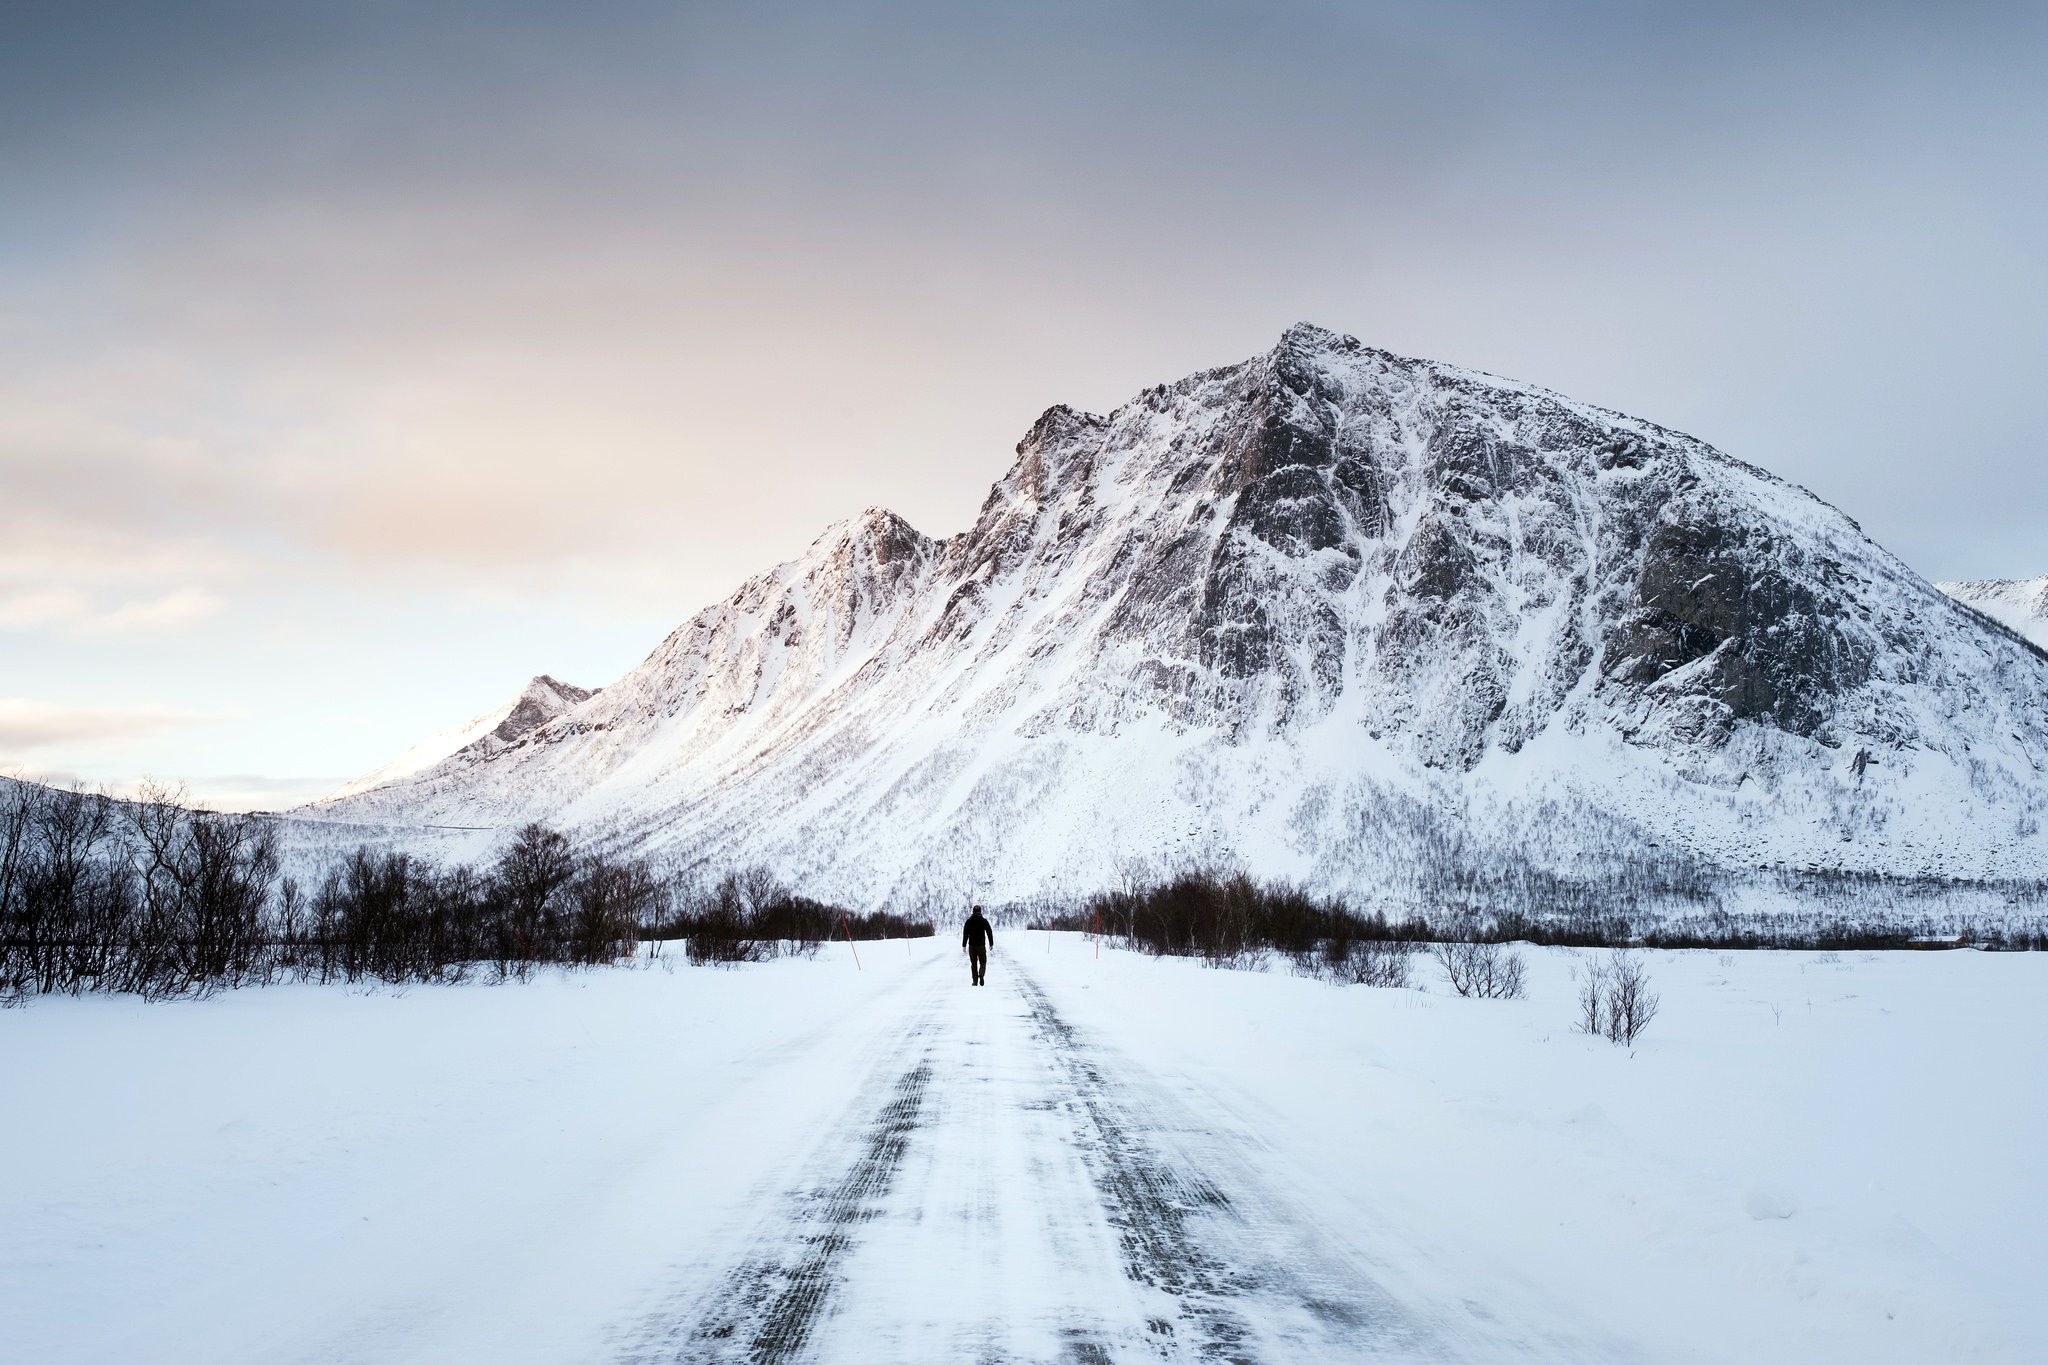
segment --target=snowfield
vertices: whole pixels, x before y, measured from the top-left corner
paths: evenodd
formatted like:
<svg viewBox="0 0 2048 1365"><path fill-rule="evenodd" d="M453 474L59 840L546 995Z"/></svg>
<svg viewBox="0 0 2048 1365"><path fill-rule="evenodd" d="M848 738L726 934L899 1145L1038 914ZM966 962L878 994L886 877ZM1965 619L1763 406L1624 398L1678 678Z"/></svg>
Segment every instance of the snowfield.
<svg viewBox="0 0 2048 1365"><path fill-rule="evenodd" d="M2048 1266L2048 1186L2038 1146L2048 1115L2048 958L2038 954L1651 953L1664 1010L1632 1053L1572 1031L1575 953L1531 949L1527 1000L1460 1000L1420 961L1421 990L1375 990L1093 949L1079 936L1003 931L984 991L948 939L873 945L738 970L649 967L548 977L531 984L358 991L291 985L166 1006L111 998L49 999L1 1013L0 1339L10 1360L75 1362L384 1362L1120 1360L2013 1361L2048 1359L2038 1293Z"/></svg>

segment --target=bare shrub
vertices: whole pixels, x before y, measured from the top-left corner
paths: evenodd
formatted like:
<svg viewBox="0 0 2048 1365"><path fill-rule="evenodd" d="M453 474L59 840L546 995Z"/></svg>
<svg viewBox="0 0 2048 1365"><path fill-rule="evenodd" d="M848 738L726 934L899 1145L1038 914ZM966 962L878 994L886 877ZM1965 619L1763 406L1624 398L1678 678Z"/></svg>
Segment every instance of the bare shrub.
<svg viewBox="0 0 2048 1365"><path fill-rule="evenodd" d="M1413 945L1403 940L1351 939L1343 936L1324 940L1319 955L1303 967L1312 974L1342 983L1385 988L1402 988L1408 985Z"/></svg>
<svg viewBox="0 0 2048 1365"><path fill-rule="evenodd" d="M1409 985L1413 945L1403 940L1362 940L1355 946L1351 960L1351 978L1356 984L1384 988L1404 988Z"/></svg>
<svg viewBox="0 0 2048 1365"><path fill-rule="evenodd" d="M912 918L889 912L857 913L795 893L766 869L755 867L726 873L707 888L694 868L673 874L671 909L646 931L658 938L682 938L691 963L728 965L767 961L783 954L813 956L825 941L849 936L858 941L932 937L936 926L930 918Z"/></svg>
<svg viewBox="0 0 2048 1365"><path fill-rule="evenodd" d="M1661 998L1649 989L1648 977L1642 960L1634 953L1625 951L1617 954L1610 967L1609 1038L1620 1044L1629 1046L1656 1016Z"/></svg>
<svg viewBox="0 0 2048 1365"><path fill-rule="evenodd" d="M497 963L500 975L525 976L531 966L552 956L548 949L566 937L563 922L567 886L575 874L574 847L565 835L538 823L528 823L518 833L493 870L493 890L502 912L496 916L498 935Z"/></svg>
<svg viewBox="0 0 2048 1365"><path fill-rule="evenodd" d="M1330 951L1348 960L1352 942L1415 937L1419 925L1390 926L1381 915L1363 916L1285 883L1261 884L1243 873L1193 870L1152 886L1132 887L1097 895L1070 912L1037 917L1045 927L1092 932L1097 927L1131 947L1160 956L1199 956L1212 966L1249 966L1271 951L1286 955L1306 974L1324 974Z"/></svg>
<svg viewBox="0 0 2048 1365"><path fill-rule="evenodd" d="M1594 1036L1604 1036L1605 1031L1608 991L1606 966L1597 961L1590 961L1575 971L1581 982L1578 998L1579 1012L1576 1027L1581 1031Z"/></svg>
<svg viewBox="0 0 2048 1365"><path fill-rule="evenodd" d="M0 996L115 989L160 998L267 980L275 966L267 914L278 872L277 846L270 826L256 819L183 809L170 792L150 788L139 801L117 802L103 795L13 783L0 810Z"/></svg>
<svg viewBox="0 0 2048 1365"><path fill-rule="evenodd" d="M267 941L266 910L280 866L272 827L257 820L182 809L171 792L146 786L141 800L124 805L141 875L140 939L130 958L137 976L132 987L146 994L174 995L242 985L254 977L264 961Z"/></svg>
<svg viewBox="0 0 2048 1365"><path fill-rule="evenodd" d="M1619 1046L1630 1046L1657 1014L1661 998L1650 990L1645 964L1638 954L1626 950L1615 953L1607 963L1590 962L1583 970L1577 1026L1586 1033L1604 1037Z"/></svg>
<svg viewBox="0 0 2048 1365"><path fill-rule="evenodd" d="M1433 943L1430 951L1444 971L1449 984L1460 996L1495 999L1521 998L1525 993L1525 965L1521 957L1503 944L1487 942L1447 942Z"/></svg>
<svg viewBox="0 0 2048 1365"><path fill-rule="evenodd" d="M728 873L690 909L685 933L687 958L694 964L731 965L765 960L774 954L776 940L757 939L750 909L750 878L740 873Z"/></svg>
<svg viewBox="0 0 2048 1365"><path fill-rule="evenodd" d="M665 908L666 887L644 860L620 861L586 857L569 887L572 907L567 956L570 961L586 965L602 965L634 955L644 927L659 921Z"/></svg>
<svg viewBox="0 0 2048 1365"><path fill-rule="evenodd" d="M133 801L28 783L0 783L0 1002L56 992L119 991L160 999L288 978L405 983L460 980L489 963L499 978L524 978L540 965L597 965L634 956L642 937L672 924L669 880L644 862L578 846L561 833L535 823L522 829L491 868L443 867L409 854L360 847L328 866L310 889L282 875L274 821L189 809L169 790L149 789ZM727 894L742 903L740 940L800 924L799 933L822 938L839 912L795 896L760 874L734 880ZM869 919L869 931L930 934L932 928Z"/></svg>
<svg viewBox="0 0 2048 1365"><path fill-rule="evenodd" d="M102 795L13 783L0 812L0 998L101 988L126 989L138 924L137 881L114 803Z"/></svg>

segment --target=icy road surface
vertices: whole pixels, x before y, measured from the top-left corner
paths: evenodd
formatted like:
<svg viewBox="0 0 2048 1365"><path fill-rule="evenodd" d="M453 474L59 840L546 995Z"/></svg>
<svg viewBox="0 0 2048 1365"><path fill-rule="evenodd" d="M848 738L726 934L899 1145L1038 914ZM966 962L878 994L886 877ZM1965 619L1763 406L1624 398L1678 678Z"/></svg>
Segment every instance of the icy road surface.
<svg viewBox="0 0 2048 1365"><path fill-rule="evenodd" d="M1373 990L1091 949L1078 937L1004 933L981 991L951 942L875 944L730 971L660 966L407 991L281 986L162 1007L115 999L47 1000L0 1012L0 1359L72 1363L630 1365L677 1361L2037 1361L2048 1357L2035 1300L2047 1270L2048 954L1663 953L1651 958L1665 1010L1633 1055L1571 1031L1574 954L1530 949L1530 997L1514 1003L1455 999L1425 962L1413 990Z"/></svg>

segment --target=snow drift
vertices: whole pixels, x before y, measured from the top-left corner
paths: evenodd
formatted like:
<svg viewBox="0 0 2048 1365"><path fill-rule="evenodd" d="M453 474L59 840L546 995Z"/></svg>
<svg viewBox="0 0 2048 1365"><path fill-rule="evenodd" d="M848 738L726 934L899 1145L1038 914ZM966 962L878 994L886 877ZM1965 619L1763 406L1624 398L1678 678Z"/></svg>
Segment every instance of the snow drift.
<svg viewBox="0 0 2048 1365"><path fill-rule="evenodd" d="M924 891L1012 896L1095 889L1141 870L1200 860L1366 895L1432 867L1521 865L1596 876L1623 865L1780 866L1989 878L2048 874L2048 653L1936 590L1813 495L1675 431L1509 380L1386 353L1302 324L1262 357L1150 389L1105 416L1055 406L1033 425L969 531L936 541L879 508L829 529L802 558L761 575L683 625L620 682L532 726L299 813L355 825L507 827L538 818L717 863L766 862L820 893L867 905Z"/></svg>

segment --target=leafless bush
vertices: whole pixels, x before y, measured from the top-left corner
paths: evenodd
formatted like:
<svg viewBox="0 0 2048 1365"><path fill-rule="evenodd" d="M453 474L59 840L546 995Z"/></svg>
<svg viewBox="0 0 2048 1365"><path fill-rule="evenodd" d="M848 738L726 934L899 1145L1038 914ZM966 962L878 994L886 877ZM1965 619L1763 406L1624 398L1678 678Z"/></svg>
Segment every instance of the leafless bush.
<svg viewBox="0 0 2048 1365"><path fill-rule="evenodd" d="M1578 1027L1589 1034L1605 1037L1618 1046L1630 1046L1657 1014L1661 998L1650 990L1645 964L1633 951L1620 951L1605 963L1591 962L1582 971Z"/></svg>
<svg viewBox="0 0 2048 1365"><path fill-rule="evenodd" d="M766 961L783 954L813 955L825 941L849 936L858 941L930 937L936 932L934 922L885 912L860 914L795 893L765 868L755 867L727 873L707 886L691 871L678 872L672 912L649 932L658 939L682 938L691 963L729 965Z"/></svg>
<svg viewBox="0 0 2048 1365"><path fill-rule="evenodd" d="M562 920L567 908L566 888L576 873L576 858L568 837L539 823L529 823L520 830L493 868L493 888L501 913L496 916L498 973L523 977L533 965L557 956L550 950L567 937Z"/></svg>
<svg viewBox="0 0 2048 1365"><path fill-rule="evenodd" d="M0 807L0 998L121 986L117 982L130 976L139 917L137 882L114 803L103 796L13 783Z"/></svg>
<svg viewBox="0 0 2048 1365"><path fill-rule="evenodd" d="M1411 937L1378 916L1361 916L1285 883L1263 884L1240 872L1186 871L1158 885L1126 888L1098 895L1069 913L1037 917L1045 927L1090 931L1096 927L1129 945L1156 955L1199 956L1214 966L1240 966L1275 951L1290 957L1302 970L1316 973L1326 944Z"/></svg>
<svg viewBox="0 0 2048 1365"><path fill-rule="evenodd" d="M778 940L765 939L756 935L750 904L750 879L742 874L728 873L689 910L685 935L687 956L693 964L729 965L766 960L777 951Z"/></svg>
<svg viewBox="0 0 2048 1365"><path fill-rule="evenodd" d="M1408 984L1414 946L1404 941L1363 940L1355 944L1350 960L1351 978L1357 984L1385 988L1405 988Z"/></svg>
<svg viewBox="0 0 2048 1365"><path fill-rule="evenodd" d="M309 896L295 879L281 877L273 824L259 818L186 809L173 792L149 789L134 802L28 784L0 786L0 997L110 989L161 999L277 979L423 981L460 979L480 963L494 963L500 976L525 976L537 963L588 964L618 960L635 952L642 924L658 918L663 887L645 864L578 850L557 832L529 825L488 873L459 866L445 869L407 855L359 849L328 870Z"/></svg>
<svg viewBox="0 0 2048 1365"><path fill-rule="evenodd" d="M269 826L250 818L184 810L170 793L152 789L133 802L27 784L10 784L0 814L0 996L100 990L132 991L155 999L266 979L274 966L266 913L278 873L277 847Z"/></svg>
<svg viewBox="0 0 2048 1365"><path fill-rule="evenodd" d="M1582 983L1578 997L1579 1014L1576 1025L1579 1030L1594 1036L1604 1036L1607 1017L1607 968L1596 960L1587 963L1575 972Z"/></svg>
<svg viewBox="0 0 2048 1365"><path fill-rule="evenodd" d="M1399 940L1354 940L1343 936L1324 940L1319 954L1297 960L1298 966L1311 974L1342 983L1387 988L1402 988L1408 986L1413 944Z"/></svg>
<svg viewBox="0 0 2048 1365"><path fill-rule="evenodd" d="M1521 998L1525 992L1525 965L1521 957L1503 944L1488 942L1439 942L1431 945L1430 951L1443 969L1450 985L1460 996L1495 999Z"/></svg>
<svg viewBox="0 0 2048 1365"><path fill-rule="evenodd" d="M644 927L663 918L668 889L644 860L618 861L590 857L584 860L569 888L572 906L568 951L569 960L584 965L600 965L631 956L639 944Z"/></svg>

